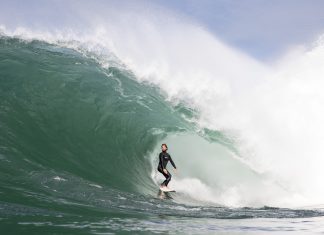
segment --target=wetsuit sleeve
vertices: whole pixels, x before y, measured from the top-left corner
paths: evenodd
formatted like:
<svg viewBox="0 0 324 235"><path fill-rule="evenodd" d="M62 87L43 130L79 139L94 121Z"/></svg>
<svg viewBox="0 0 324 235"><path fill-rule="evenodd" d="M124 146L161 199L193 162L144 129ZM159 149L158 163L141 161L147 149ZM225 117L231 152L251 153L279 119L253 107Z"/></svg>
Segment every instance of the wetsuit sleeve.
<svg viewBox="0 0 324 235"><path fill-rule="evenodd" d="M160 152L159 157L159 163L161 164L161 168L164 169L164 162L162 154Z"/></svg>
<svg viewBox="0 0 324 235"><path fill-rule="evenodd" d="M172 163L172 165L176 170L176 166L172 159L170 155L169 154L171 165Z"/></svg>

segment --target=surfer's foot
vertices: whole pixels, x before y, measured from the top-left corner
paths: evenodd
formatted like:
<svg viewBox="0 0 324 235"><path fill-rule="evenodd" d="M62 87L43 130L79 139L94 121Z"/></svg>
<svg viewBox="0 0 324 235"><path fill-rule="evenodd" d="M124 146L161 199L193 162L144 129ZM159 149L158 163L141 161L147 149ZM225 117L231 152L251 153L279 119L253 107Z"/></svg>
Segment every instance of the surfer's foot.
<svg viewBox="0 0 324 235"><path fill-rule="evenodd" d="M159 187L162 189L168 189L168 187L163 184Z"/></svg>

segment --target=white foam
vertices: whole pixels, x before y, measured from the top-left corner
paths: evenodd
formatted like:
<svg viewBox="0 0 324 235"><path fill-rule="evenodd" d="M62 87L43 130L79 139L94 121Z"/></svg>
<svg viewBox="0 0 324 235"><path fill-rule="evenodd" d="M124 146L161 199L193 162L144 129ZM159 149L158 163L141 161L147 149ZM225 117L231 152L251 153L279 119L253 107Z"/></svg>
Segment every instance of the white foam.
<svg viewBox="0 0 324 235"><path fill-rule="evenodd" d="M61 181L67 181L67 180L61 177L57 176L53 177L54 180Z"/></svg>
<svg viewBox="0 0 324 235"><path fill-rule="evenodd" d="M102 189L102 186L95 184L89 184L90 186Z"/></svg>

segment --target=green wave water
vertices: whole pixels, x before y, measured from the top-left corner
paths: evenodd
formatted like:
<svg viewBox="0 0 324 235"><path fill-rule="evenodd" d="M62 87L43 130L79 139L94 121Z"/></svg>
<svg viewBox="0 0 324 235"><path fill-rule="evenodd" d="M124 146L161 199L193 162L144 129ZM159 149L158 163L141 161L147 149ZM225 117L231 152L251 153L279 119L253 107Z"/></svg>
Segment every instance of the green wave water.
<svg viewBox="0 0 324 235"><path fill-rule="evenodd" d="M234 146L220 133L205 130L203 137L198 133L195 125L187 120L197 114L183 104L171 105L157 87L136 81L132 72L116 64L105 68L94 58L72 49L39 41L24 41L17 38L1 37L0 42L0 216L1 234L80 234L125 233L198 233L235 232L242 231L242 224L231 219L246 219L258 218L262 221L256 229L253 220L248 220L245 229L253 233L264 230L281 231L284 225L286 230L312 230L307 223L303 223L304 217L316 224L323 214L322 210L290 209L265 206L254 208L250 207L234 208L202 200L204 192L199 188L194 193L199 197L193 198L185 192L174 195L159 195L157 184L160 179L155 176L156 155L163 140L172 141L190 140L202 148L204 144L212 142L219 144L218 151L235 152ZM217 161L218 180L225 174L224 166L236 167L241 173L237 176L224 177L224 187L242 177L256 185L259 181L253 178L257 173L233 159L221 157ZM213 177L204 176L201 169L191 169L187 164L188 171L182 170L185 176L196 170L195 174L204 182ZM183 141L181 149L173 149L175 154L178 150L177 166L186 169L186 160L179 157L186 147ZM289 227L281 218L294 219L296 225ZM271 219L279 219L276 224L268 223ZM206 167L213 161L206 159ZM178 186L187 182L178 180Z"/></svg>

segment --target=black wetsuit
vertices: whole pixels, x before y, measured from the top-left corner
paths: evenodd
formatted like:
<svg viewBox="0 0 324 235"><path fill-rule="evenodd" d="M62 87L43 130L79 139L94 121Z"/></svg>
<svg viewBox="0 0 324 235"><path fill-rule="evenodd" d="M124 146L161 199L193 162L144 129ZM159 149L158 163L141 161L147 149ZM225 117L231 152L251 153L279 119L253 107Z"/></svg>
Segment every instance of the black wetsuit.
<svg viewBox="0 0 324 235"><path fill-rule="evenodd" d="M161 185L163 185L167 186L170 181L172 176L168 170L166 174L163 170L164 169L166 169L166 164L167 166L168 161L170 161L173 167L176 169L176 166L173 161L170 155L166 152L163 152L163 151L159 154L159 158L158 171L162 173L166 179L165 180Z"/></svg>

